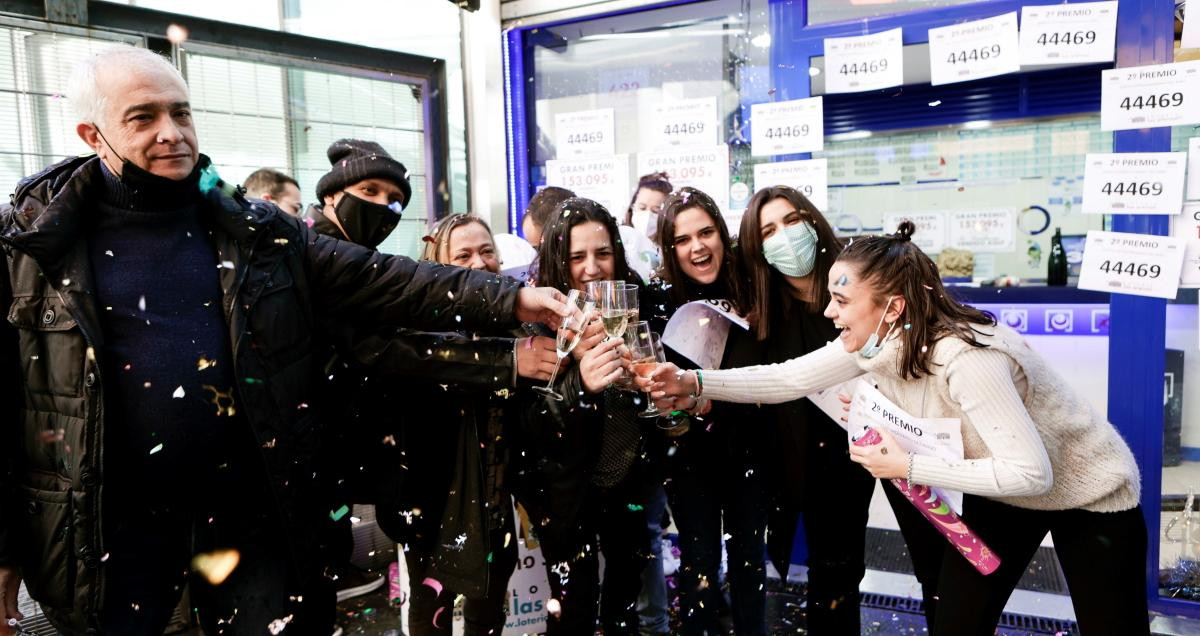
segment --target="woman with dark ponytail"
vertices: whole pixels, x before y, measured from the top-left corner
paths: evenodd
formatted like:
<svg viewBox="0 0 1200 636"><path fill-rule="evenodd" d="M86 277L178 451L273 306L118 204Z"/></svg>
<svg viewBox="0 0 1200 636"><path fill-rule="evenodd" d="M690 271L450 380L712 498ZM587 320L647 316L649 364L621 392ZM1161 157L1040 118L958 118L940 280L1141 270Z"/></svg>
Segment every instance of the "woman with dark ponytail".
<svg viewBox="0 0 1200 636"><path fill-rule="evenodd" d="M663 404L700 395L712 400L758 403L785 402L846 381L864 372L872 373L882 394L906 412L921 418L955 418L961 422L965 460L953 460L905 452L891 435L880 429L881 444L851 448L851 456L875 477L964 492L962 520L996 553L1002 563L992 575L981 575L885 480L885 486L921 582L930 633L935 636L992 635L1006 602L1045 534L1050 532L1071 593L1077 622L1084 636L1103 634L1130 636L1149 634L1146 595L1146 529L1140 505L1140 475L1132 454L1116 429L1099 414L1014 331L996 323L991 315L953 302L942 284L935 264L910 241L915 226L904 220L895 234L854 240L839 256L829 273L830 302L824 313L843 330L837 341L809 354L780 364L717 371L683 372L668 364L656 371L651 389Z"/></svg>

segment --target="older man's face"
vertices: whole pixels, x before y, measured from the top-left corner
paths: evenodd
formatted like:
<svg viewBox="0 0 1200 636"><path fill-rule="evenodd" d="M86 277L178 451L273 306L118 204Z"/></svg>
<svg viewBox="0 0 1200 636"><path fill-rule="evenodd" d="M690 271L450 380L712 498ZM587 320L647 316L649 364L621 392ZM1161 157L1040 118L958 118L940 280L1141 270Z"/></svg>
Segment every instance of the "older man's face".
<svg viewBox="0 0 1200 636"><path fill-rule="evenodd" d="M93 140L82 129L80 133L110 167L120 171L122 158L155 175L180 181L191 173L198 159L197 141L187 88L177 77L157 69L143 69L123 73L115 69L102 69L96 78L107 99L107 110L104 122L96 122L108 144L99 139Z"/></svg>

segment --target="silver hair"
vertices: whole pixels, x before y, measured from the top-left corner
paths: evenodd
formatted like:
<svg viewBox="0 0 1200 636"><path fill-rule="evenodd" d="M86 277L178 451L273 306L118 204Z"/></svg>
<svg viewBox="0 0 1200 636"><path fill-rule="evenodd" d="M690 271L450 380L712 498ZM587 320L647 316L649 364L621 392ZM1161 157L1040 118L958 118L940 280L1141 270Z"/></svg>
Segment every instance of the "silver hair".
<svg viewBox="0 0 1200 636"><path fill-rule="evenodd" d="M107 113L108 101L104 91L100 88L97 77L100 69L112 70L124 74L138 70L163 72L178 80L186 90L187 85L179 71L167 58L150 50L126 44L122 44L103 50L88 57L75 66L68 80L65 92L80 123L102 123Z"/></svg>

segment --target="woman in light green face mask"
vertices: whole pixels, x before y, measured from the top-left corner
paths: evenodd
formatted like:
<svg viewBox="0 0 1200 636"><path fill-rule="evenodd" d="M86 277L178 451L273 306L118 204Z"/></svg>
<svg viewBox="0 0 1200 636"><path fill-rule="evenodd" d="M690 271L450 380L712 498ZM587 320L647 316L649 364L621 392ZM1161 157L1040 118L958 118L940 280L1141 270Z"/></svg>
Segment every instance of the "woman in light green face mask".
<svg viewBox="0 0 1200 636"><path fill-rule="evenodd" d="M860 634L858 585L864 573L865 533L869 505L876 481L849 460L846 437L840 426L806 401L802 400L776 408L773 447L778 450L772 482L781 486L770 522L768 551L777 568L786 567L799 515L802 511L808 550L809 581L808 626L813 633L844 636ZM756 337L765 342L770 364L811 352L837 337L837 328L822 313L829 301L827 273L843 247L825 218L800 192L786 186L761 189L749 202L739 232L739 257L747 280L738 306L749 312Z"/></svg>

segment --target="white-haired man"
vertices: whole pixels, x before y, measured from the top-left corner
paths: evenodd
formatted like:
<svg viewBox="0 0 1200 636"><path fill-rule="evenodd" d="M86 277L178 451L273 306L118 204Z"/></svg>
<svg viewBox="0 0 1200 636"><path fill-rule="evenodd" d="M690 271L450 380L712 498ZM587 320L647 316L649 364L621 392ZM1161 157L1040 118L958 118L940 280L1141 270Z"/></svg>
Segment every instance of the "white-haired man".
<svg viewBox="0 0 1200 636"><path fill-rule="evenodd" d="M11 633L20 579L63 634L161 634L191 572L192 603L207 633L331 633L334 607L327 582L314 572L315 533L326 511L314 460L319 432L309 402L314 400L313 326L317 317L434 329L514 325L521 320L554 322L567 311L558 295L518 287L502 278L388 256L321 236L268 203L252 203L220 182L198 146L186 84L168 60L143 49L120 47L87 59L72 75L68 92L80 118L76 132L97 154L63 161L18 183L12 205L0 213L0 341L0 635Z"/></svg>

